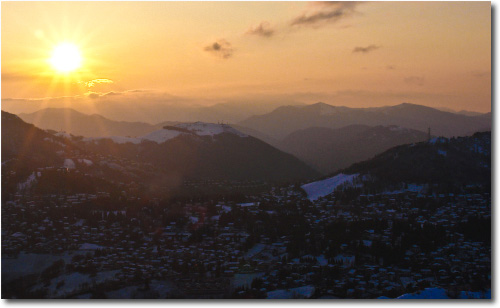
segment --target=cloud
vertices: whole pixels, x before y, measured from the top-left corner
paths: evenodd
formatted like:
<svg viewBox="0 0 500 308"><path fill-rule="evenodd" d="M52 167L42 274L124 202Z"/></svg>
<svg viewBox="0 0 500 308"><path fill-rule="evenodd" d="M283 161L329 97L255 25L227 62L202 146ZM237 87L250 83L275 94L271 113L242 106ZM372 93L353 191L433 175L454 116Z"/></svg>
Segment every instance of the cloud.
<svg viewBox="0 0 500 308"><path fill-rule="evenodd" d="M89 92L91 93L87 93L87 96L92 99L97 99L101 96L99 94L94 92Z"/></svg>
<svg viewBox="0 0 500 308"><path fill-rule="evenodd" d="M251 35L255 35L265 37L270 37L274 34L275 30L271 27L269 22L265 21L263 22L262 22L257 26L249 29L246 33L246 34Z"/></svg>
<svg viewBox="0 0 500 308"><path fill-rule="evenodd" d="M123 95L127 93L129 93L129 91L121 92L117 92L112 91L104 93L96 92L89 92L85 93L89 98L94 99L98 99L102 97L117 96Z"/></svg>
<svg viewBox="0 0 500 308"><path fill-rule="evenodd" d="M319 8L319 9L312 13L308 14L303 13L303 14L293 19L290 23L291 26L297 26L306 25L317 26L321 24L328 23L335 23L346 17L352 16L356 12L355 8L360 4L360 2L348 1L349 2L338 1L340 2L334 1L331 2L328 1L324 2L315 2L313 5Z"/></svg>
<svg viewBox="0 0 500 308"><path fill-rule="evenodd" d="M358 46L353 49L353 53L368 53L375 50L380 48L380 46L374 45L373 44L365 47L362 47Z"/></svg>
<svg viewBox="0 0 500 308"><path fill-rule="evenodd" d="M205 51L209 52L214 55L221 58L226 59L230 58L233 54L234 50L229 42L224 39L220 39L215 42L205 47L204 48Z"/></svg>
<svg viewBox="0 0 500 308"><path fill-rule="evenodd" d="M85 86L89 88L93 87L98 84L105 84L114 83L112 80L104 78L98 78L100 79L95 79L88 81L84 82L80 82L86 85Z"/></svg>
<svg viewBox="0 0 500 308"><path fill-rule="evenodd" d="M424 82L424 78L419 76L412 76L404 78L405 83L413 85L423 86Z"/></svg>

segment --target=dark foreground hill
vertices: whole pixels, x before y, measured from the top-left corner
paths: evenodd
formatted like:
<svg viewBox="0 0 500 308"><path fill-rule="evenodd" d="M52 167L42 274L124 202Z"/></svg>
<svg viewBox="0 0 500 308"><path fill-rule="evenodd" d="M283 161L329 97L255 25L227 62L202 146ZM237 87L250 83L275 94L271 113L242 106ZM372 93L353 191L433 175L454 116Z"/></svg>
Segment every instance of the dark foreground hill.
<svg viewBox="0 0 500 308"><path fill-rule="evenodd" d="M52 135L36 127L21 120L18 116L3 111L1 112L2 122L2 128L1 132L2 138L1 142L2 146L2 164L12 161L18 161L19 166L24 165L32 167L43 167L61 163L63 162L57 152L66 150L66 146L67 141L62 138Z"/></svg>
<svg viewBox="0 0 500 308"><path fill-rule="evenodd" d="M398 194L406 191L425 194L439 191L448 193L453 192L462 193L466 191L473 191L489 193L491 189L491 132L477 132L473 136L454 138L434 138L429 141L395 147L366 161L355 164L333 175L321 180L301 185L311 201L337 192L344 197L353 198L362 194L376 194L381 193Z"/></svg>
<svg viewBox="0 0 500 308"><path fill-rule="evenodd" d="M96 153L121 157L132 160L151 163L170 176L182 179L211 180L209 179L240 180L291 181L314 178L320 174L290 154L285 153L255 138L244 134L226 125L203 123L199 122L179 124L175 126L169 126L138 139L138 138L124 140L100 139L84 140L78 144Z"/></svg>
<svg viewBox="0 0 500 308"><path fill-rule="evenodd" d="M423 142L412 145L404 145L393 148L377 156L370 160L355 164L345 169L343 173L369 175L381 184L386 183L406 183L429 184L458 185L491 185L491 132L480 132L468 137L448 138L435 138L428 142Z"/></svg>

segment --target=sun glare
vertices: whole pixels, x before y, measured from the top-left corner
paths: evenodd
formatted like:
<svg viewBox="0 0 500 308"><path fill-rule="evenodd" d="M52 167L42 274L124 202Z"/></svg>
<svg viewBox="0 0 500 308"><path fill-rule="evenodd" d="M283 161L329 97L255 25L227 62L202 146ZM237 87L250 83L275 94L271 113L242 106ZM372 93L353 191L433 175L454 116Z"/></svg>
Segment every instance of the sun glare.
<svg viewBox="0 0 500 308"><path fill-rule="evenodd" d="M54 69L62 73L68 73L77 69L81 66L81 57L80 52L77 46L71 43L60 43L54 48L50 62Z"/></svg>

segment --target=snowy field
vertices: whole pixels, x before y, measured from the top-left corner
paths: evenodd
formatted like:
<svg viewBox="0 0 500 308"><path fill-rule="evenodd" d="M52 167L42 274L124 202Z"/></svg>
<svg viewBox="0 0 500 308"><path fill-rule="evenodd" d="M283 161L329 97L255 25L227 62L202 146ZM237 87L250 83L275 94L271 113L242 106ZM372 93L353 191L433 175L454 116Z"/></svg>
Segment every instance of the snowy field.
<svg viewBox="0 0 500 308"><path fill-rule="evenodd" d="M387 195L396 194L400 194L406 192L415 192L419 193L423 191L425 187L424 185L410 184L408 184L406 189L397 190L393 191L389 191L382 193Z"/></svg>
<svg viewBox="0 0 500 308"><path fill-rule="evenodd" d="M26 254L21 252L18 257L14 259L8 258L2 258L2 262L1 266L2 270L2 281L5 282L23 276L36 273L39 273L52 264L56 261L60 259L64 260L67 264L75 254L70 254L66 253L61 255L43 254L36 254L32 253Z"/></svg>
<svg viewBox="0 0 500 308"><path fill-rule="evenodd" d="M355 174L349 175L341 173L333 177L327 179L306 184L301 186L302 189L304 189L308 196L308 200L314 201L321 197L331 194L335 189L341 185L346 184L352 184L353 180L360 174Z"/></svg>
<svg viewBox="0 0 500 308"><path fill-rule="evenodd" d="M127 137L123 136L99 137L90 137L82 139L87 142L95 141L101 139L110 139L115 143L121 144L128 143L138 144L145 140L161 143L174 138L182 134L190 134L187 132L183 132L172 129L159 129L161 130L154 131L141 137ZM194 122L196 123L183 123L175 125L177 127L189 130L193 134L200 136L214 136L223 133L231 133L240 137L248 137L248 135L244 134L237 130L227 125L216 124L212 123Z"/></svg>
<svg viewBox="0 0 500 308"><path fill-rule="evenodd" d="M55 298L62 297L66 295L70 294L79 290L82 284L86 283L90 285L94 283L100 283L113 278L120 271L118 270L111 271L99 272L95 276L91 277L87 274L83 274L76 272L59 276L51 280L49 286L47 286L49 298ZM42 283L32 288L33 290L38 289L45 287Z"/></svg>
<svg viewBox="0 0 500 308"><path fill-rule="evenodd" d="M315 288L314 286L302 286L304 287L291 288L293 289L285 290L278 290L267 292L267 299L283 299L304 298L308 298L312 296L314 294Z"/></svg>
<svg viewBox="0 0 500 308"><path fill-rule="evenodd" d="M396 298L398 299L451 299L447 294L446 290L442 288L426 288L425 290L413 293L404 294ZM459 295L458 299L491 299L491 289L485 292L473 292L461 291ZM389 299L388 297L379 297L379 299Z"/></svg>
<svg viewBox="0 0 500 308"><path fill-rule="evenodd" d="M266 245L265 244L257 243L259 244L255 244L245 255L244 258L247 259L251 259L263 251L266 247Z"/></svg>

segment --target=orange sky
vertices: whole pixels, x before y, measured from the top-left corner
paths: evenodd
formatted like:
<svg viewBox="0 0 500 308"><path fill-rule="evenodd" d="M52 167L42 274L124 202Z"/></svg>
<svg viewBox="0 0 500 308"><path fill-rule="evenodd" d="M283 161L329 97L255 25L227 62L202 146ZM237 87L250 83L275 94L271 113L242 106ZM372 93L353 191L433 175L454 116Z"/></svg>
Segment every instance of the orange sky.
<svg viewBox="0 0 500 308"><path fill-rule="evenodd" d="M398 104L404 102L485 112L491 110L491 2L387 2L371 3L243 2L71 2L53 3L31 2L2 2L2 100L4 106L16 99L16 105L28 100L44 98L48 106L79 104L91 104L100 100L136 100L138 104L174 99L177 104L209 104L244 99L249 101L276 100L310 103L321 101L334 105L365 107ZM66 74L57 73L48 61L54 46L61 42L72 42L78 46L82 55L82 66L76 71Z"/></svg>

